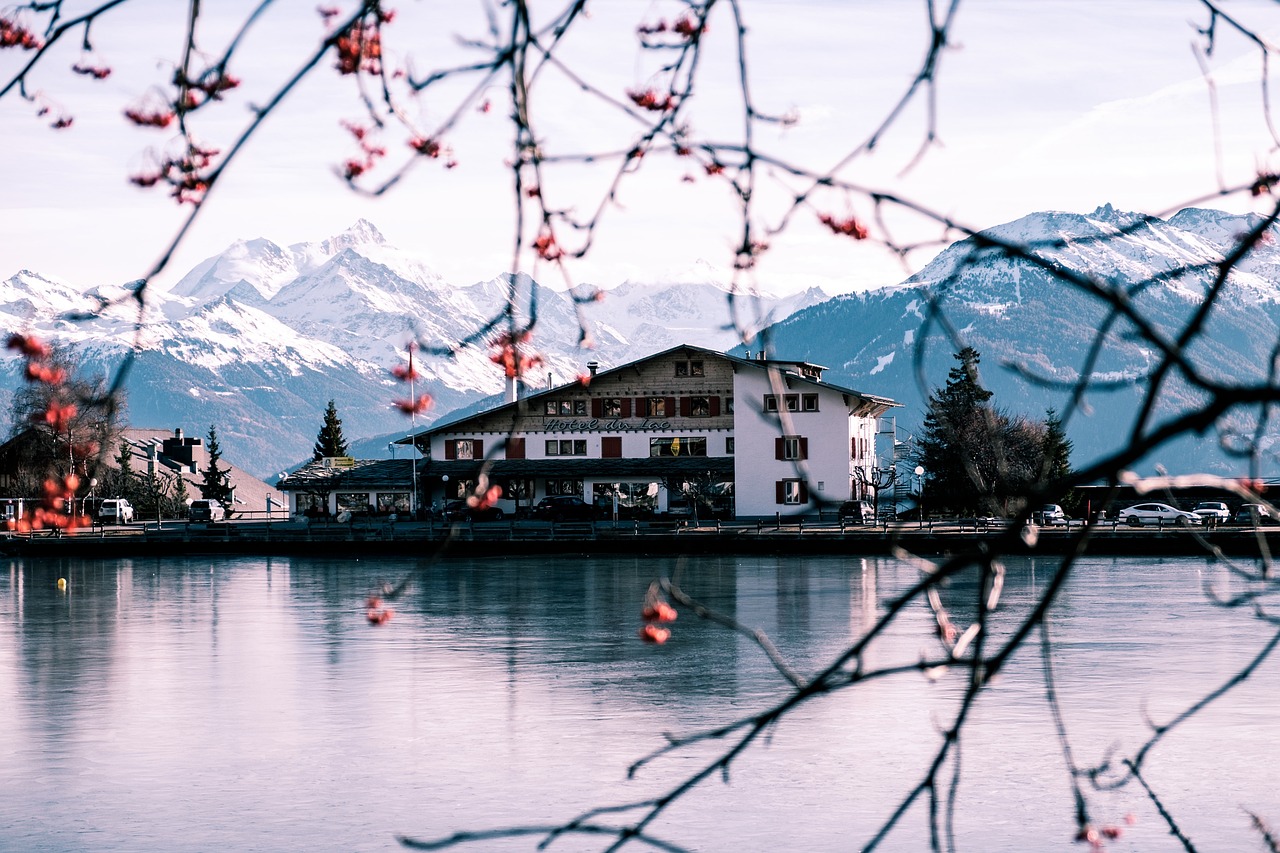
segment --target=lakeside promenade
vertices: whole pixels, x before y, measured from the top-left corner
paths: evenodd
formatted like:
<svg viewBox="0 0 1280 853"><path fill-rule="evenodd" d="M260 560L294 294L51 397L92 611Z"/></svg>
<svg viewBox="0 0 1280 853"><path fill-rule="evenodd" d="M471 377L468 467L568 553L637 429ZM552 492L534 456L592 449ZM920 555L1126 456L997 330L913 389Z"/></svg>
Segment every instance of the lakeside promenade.
<svg viewBox="0 0 1280 853"><path fill-rule="evenodd" d="M858 525L802 520L694 523L609 521L566 523L522 521L453 524L359 519L350 522L237 520L216 523L168 522L86 528L59 535L42 532L28 535L10 534L0 541L0 553L13 558L106 558L195 555L410 556L604 555L803 554L888 555L900 549L916 554L933 556L977 552L1005 535L1003 523L975 520L925 523L899 522L876 525ZM1088 554L1099 556L1208 556L1216 551L1227 556L1253 558L1280 551L1280 529L1227 526L1212 529L1132 527L1103 522L1089 528ZM1009 554L1062 555L1077 549L1084 527L1078 524L1068 528L1028 527Z"/></svg>

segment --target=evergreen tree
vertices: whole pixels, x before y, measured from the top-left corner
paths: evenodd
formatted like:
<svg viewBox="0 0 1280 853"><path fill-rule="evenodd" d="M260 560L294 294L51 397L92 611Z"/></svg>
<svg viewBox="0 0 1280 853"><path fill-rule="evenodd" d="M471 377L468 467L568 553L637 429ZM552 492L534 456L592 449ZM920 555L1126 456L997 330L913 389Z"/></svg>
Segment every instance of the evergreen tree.
<svg viewBox="0 0 1280 853"><path fill-rule="evenodd" d="M132 448L126 440L122 440L119 445L118 453L114 459L117 469L114 479L106 491L113 492L115 497L119 497L132 501L136 498L137 488L137 479L132 467Z"/></svg>
<svg viewBox="0 0 1280 853"><path fill-rule="evenodd" d="M171 498L170 511L170 516L177 518L184 518L188 510L187 503L189 496L185 479L181 474L177 474L173 497Z"/></svg>
<svg viewBox="0 0 1280 853"><path fill-rule="evenodd" d="M918 452L920 463L926 470L926 489L938 506L961 512L988 511L994 500L996 469L993 436L996 431L996 413L988 403L993 394L981 385L978 378L979 353L973 347L966 347L954 355L959 364L951 368L944 388L931 393Z"/></svg>
<svg viewBox="0 0 1280 853"><path fill-rule="evenodd" d="M1054 408L1050 408L1046 411L1044 448L1043 479L1050 481L1058 480L1071 474L1070 456L1073 449L1073 443L1067 437L1062 422Z"/></svg>
<svg viewBox="0 0 1280 853"><path fill-rule="evenodd" d="M226 506L230 514L230 505L231 489L229 479L229 468L220 468L218 464L221 458L221 452L215 427L211 425L207 439L207 453L208 459L207 466L202 472L202 482L199 487L203 498L217 500Z"/></svg>
<svg viewBox="0 0 1280 853"><path fill-rule="evenodd" d="M323 424L317 436L313 451L313 461L318 461L326 457L343 457L348 455L348 444L343 435L341 423L336 410L335 402L332 398L328 403L324 416Z"/></svg>

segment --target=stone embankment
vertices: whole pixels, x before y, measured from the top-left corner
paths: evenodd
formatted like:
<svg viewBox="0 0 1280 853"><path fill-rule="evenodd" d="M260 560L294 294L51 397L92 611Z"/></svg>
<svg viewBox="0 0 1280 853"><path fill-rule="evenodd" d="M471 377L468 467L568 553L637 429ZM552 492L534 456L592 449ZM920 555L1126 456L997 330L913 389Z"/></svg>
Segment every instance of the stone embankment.
<svg viewBox="0 0 1280 853"><path fill-rule="evenodd" d="M704 522L700 524L664 522L600 522L556 523L532 521L444 524L437 522L394 522L376 519L349 522L243 521L212 523L165 522L75 530L66 535L9 535L0 545L6 556L28 558L53 557L104 558L208 554L344 556L404 555L487 556L546 554L813 554L888 555L900 550L927 556L967 553L994 547L1006 553L1055 555L1071 553L1083 545L1089 554L1123 556L1189 556L1219 554L1249 558L1280 550L1280 528L1221 527L1216 529L1127 527L1107 523L1066 528L1027 527L1013 534L1003 524L977 519L948 523L859 525L812 521Z"/></svg>

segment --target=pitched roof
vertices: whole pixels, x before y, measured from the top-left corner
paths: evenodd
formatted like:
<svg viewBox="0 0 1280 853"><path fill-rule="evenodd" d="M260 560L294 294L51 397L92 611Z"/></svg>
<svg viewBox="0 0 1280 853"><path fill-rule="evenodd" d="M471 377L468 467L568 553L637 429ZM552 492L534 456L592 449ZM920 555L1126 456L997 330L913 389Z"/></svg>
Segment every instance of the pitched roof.
<svg viewBox="0 0 1280 853"><path fill-rule="evenodd" d="M603 379L638 365L665 358L677 352L687 351L729 361L737 365L763 370L810 364L802 361L773 359L749 359L689 344L681 344L660 352L599 372L594 378ZM416 443L417 438L454 430L460 425L477 418L493 416L538 398L562 393L567 389L580 385L575 381L529 393L516 402L509 402L481 412L468 414L446 421L440 421L412 436L395 440L396 444ZM802 381L818 387L828 388L843 394L861 398L868 404L865 408L882 410L903 405L889 398L868 394L813 378L803 376L793 371L786 371L787 378ZM818 370L827 369L817 365L809 365Z"/></svg>

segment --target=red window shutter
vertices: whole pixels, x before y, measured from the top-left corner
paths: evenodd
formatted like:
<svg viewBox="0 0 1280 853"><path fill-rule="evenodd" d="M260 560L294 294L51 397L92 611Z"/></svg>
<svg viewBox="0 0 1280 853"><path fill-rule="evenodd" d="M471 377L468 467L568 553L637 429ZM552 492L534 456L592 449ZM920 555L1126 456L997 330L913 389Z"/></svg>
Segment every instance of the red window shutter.
<svg viewBox="0 0 1280 853"><path fill-rule="evenodd" d="M614 436L612 437L602 437L602 458L622 458L622 446L621 437Z"/></svg>
<svg viewBox="0 0 1280 853"><path fill-rule="evenodd" d="M593 398L591 402L591 414L593 418L599 418L603 416L603 400L600 398Z"/></svg>
<svg viewBox="0 0 1280 853"><path fill-rule="evenodd" d="M506 440L506 459L522 459L526 458L526 439L523 437L511 437Z"/></svg>
<svg viewBox="0 0 1280 853"><path fill-rule="evenodd" d="M720 398L717 396L711 396L709 399L709 412L710 416L715 417L720 415Z"/></svg>
<svg viewBox="0 0 1280 853"><path fill-rule="evenodd" d="M687 397L679 397L679 403L680 407L679 412L681 417L691 417L691 398L686 396Z"/></svg>
<svg viewBox="0 0 1280 853"><path fill-rule="evenodd" d="M674 417L676 410L676 401L674 397L665 398L665 417Z"/></svg>
<svg viewBox="0 0 1280 853"><path fill-rule="evenodd" d="M647 398L643 397L635 398L636 417L648 417L648 412L647 404L646 402Z"/></svg>
<svg viewBox="0 0 1280 853"><path fill-rule="evenodd" d="M456 459L457 453L456 440L446 440L444 446L446 460Z"/></svg>
<svg viewBox="0 0 1280 853"><path fill-rule="evenodd" d="M623 398L621 401L621 418L630 418L632 415L632 402L631 398Z"/></svg>
<svg viewBox="0 0 1280 853"><path fill-rule="evenodd" d="M785 453L785 441L783 437L775 437L775 460L783 460Z"/></svg>
<svg viewBox="0 0 1280 853"><path fill-rule="evenodd" d="M858 450L859 438L855 437L851 439L851 458L855 459L859 457Z"/></svg>
<svg viewBox="0 0 1280 853"><path fill-rule="evenodd" d="M479 439L472 439L473 451L473 458L477 460L483 459L483 442Z"/></svg>
<svg viewBox="0 0 1280 853"><path fill-rule="evenodd" d="M776 504L785 504L785 481L776 481Z"/></svg>
<svg viewBox="0 0 1280 853"><path fill-rule="evenodd" d="M807 482L803 481L800 481L799 486L799 500L801 504L807 504L809 500L809 492Z"/></svg>
<svg viewBox="0 0 1280 853"><path fill-rule="evenodd" d="M805 461L808 457L808 442L807 437L799 437L799 458Z"/></svg>

